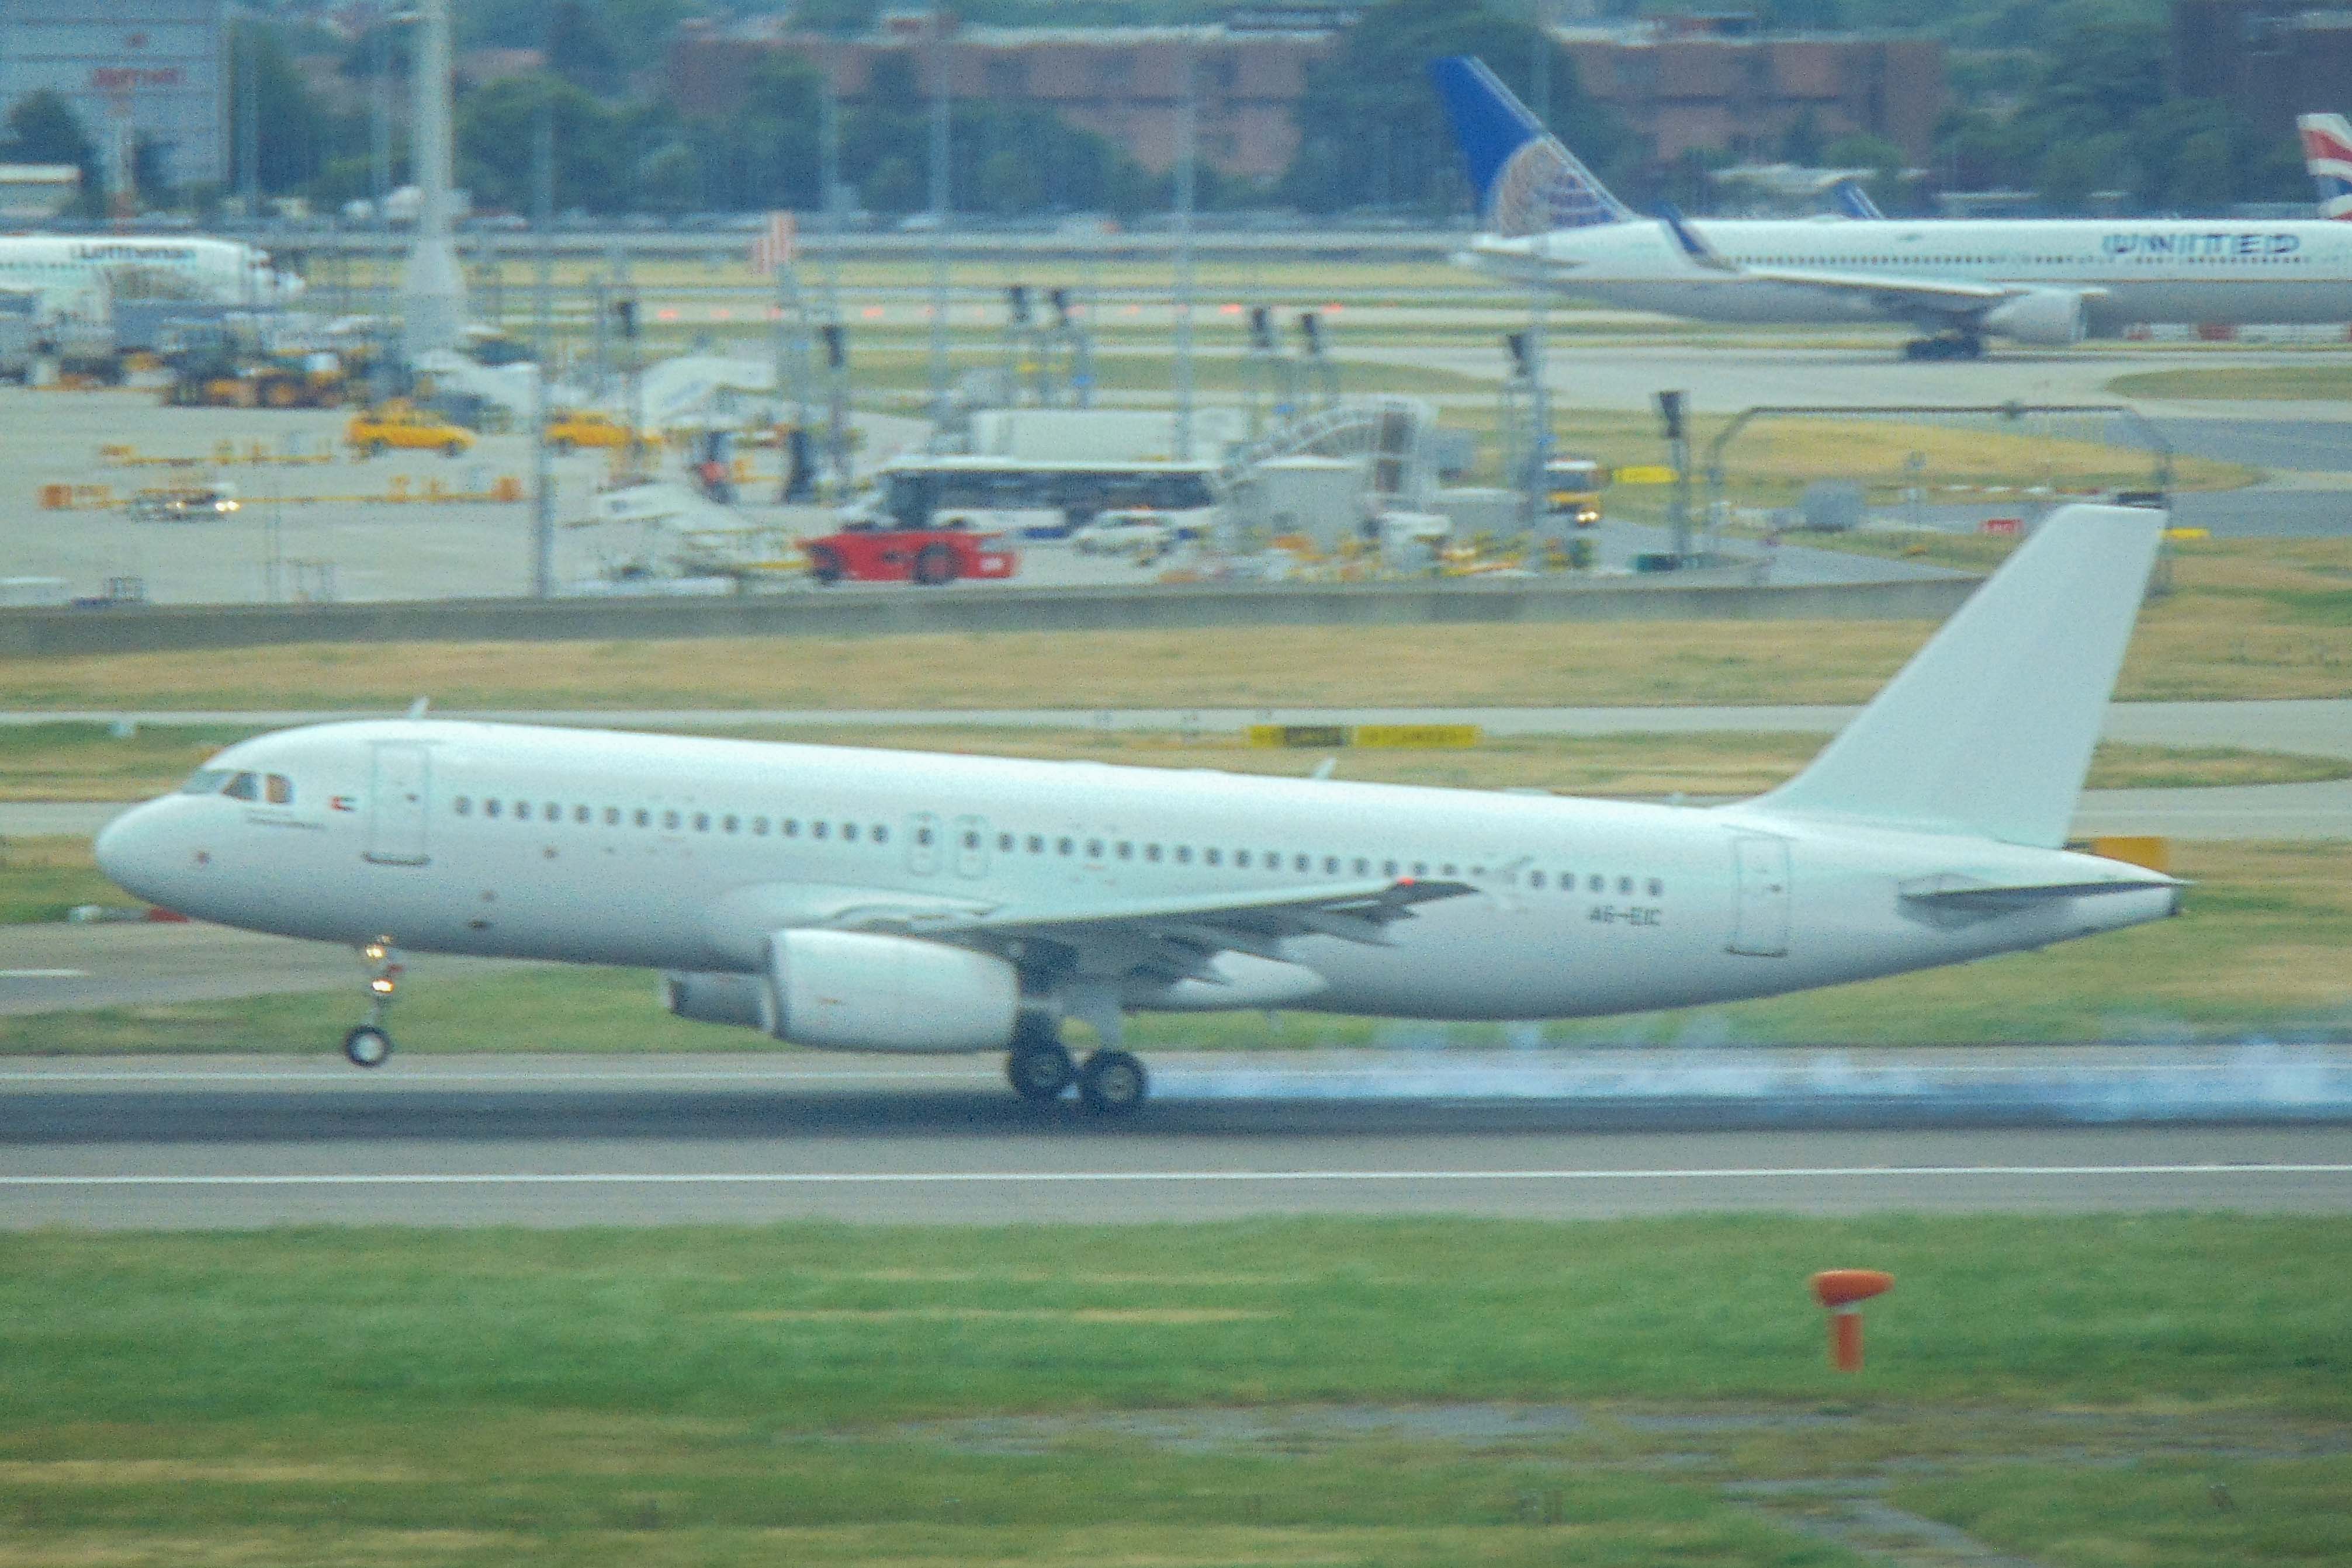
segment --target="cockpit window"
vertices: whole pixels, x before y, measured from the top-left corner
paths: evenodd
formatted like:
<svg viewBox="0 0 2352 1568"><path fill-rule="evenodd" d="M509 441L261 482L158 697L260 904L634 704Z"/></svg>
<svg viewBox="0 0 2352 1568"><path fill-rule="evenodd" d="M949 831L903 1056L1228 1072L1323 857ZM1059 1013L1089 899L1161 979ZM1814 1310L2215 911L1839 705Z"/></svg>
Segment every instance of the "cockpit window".
<svg viewBox="0 0 2352 1568"><path fill-rule="evenodd" d="M273 773L268 775L266 781L266 797L268 803L275 805L291 805L294 800L294 790L292 781L286 776Z"/></svg>
<svg viewBox="0 0 2352 1568"><path fill-rule="evenodd" d="M258 776L252 772L238 772L229 783L224 792L227 797L242 800L252 801L259 799L260 788Z"/></svg>
<svg viewBox="0 0 2352 1568"><path fill-rule="evenodd" d="M208 795L217 792L231 775L227 769L199 769L183 785L181 792L192 795Z"/></svg>

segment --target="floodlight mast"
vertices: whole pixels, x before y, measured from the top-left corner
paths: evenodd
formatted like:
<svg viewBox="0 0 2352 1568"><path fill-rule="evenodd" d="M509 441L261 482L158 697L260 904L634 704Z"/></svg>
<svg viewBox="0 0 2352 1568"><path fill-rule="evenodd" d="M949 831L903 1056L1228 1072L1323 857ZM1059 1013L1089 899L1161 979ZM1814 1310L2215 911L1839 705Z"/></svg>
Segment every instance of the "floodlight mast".
<svg viewBox="0 0 2352 1568"><path fill-rule="evenodd" d="M1192 225L1196 183L1197 104L1194 28L1181 28L1178 55L1180 111L1175 163L1175 384L1176 404L1173 454L1180 461L1192 458L1194 378L1192 329L1195 286Z"/></svg>
<svg viewBox="0 0 2352 1568"><path fill-rule="evenodd" d="M932 422L931 448L940 450L948 421L948 334L949 283L946 234L950 204L950 86L944 10L935 0L928 11L929 50L931 78L929 143L930 287L930 329L929 353L929 411Z"/></svg>

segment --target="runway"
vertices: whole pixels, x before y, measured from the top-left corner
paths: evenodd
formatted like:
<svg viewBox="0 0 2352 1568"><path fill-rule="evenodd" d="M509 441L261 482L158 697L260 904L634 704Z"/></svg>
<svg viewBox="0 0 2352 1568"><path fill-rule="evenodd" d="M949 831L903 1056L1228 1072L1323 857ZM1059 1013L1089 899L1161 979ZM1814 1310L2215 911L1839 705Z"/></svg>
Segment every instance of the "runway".
<svg viewBox="0 0 2352 1568"><path fill-rule="evenodd" d="M200 1228L300 1223L562 1226L815 1218L897 1224L1194 1220L1275 1214L1456 1213L1561 1218L1737 1209L1848 1215L1895 1210L2090 1212L2197 1208L2339 1213L2352 1207L2352 1129L2270 1118L2216 1125L2004 1126L1967 1131L1878 1111L1876 1125L1757 1126L1713 1114L1693 1095L1510 1096L1489 1062L1405 1064L1424 1075L1391 1093L1350 1092L1349 1062L1318 1067L1332 1092L1221 1096L1202 1080L1219 1071L1264 1072L1255 1061L1194 1058L1161 1064L1168 1095L1129 1124L1104 1124L1066 1105L1030 1108L1001 1088L992 1061L892 1062L779 1055L620 1063L542 1058L414 1060L364 1079L337 1065L259 1058L14 1063L0 1077L0 1221L11 1227ZM2225 1058L2179 1058L2189 1081L2246 1075ZM2032 1054L1988 1052L1995 1074L2025 1071ZM2333 1055L2318 1064L2340 1092L2352 1076ZM1451 1094L1427 1073L1457 1073Z"/></svg>

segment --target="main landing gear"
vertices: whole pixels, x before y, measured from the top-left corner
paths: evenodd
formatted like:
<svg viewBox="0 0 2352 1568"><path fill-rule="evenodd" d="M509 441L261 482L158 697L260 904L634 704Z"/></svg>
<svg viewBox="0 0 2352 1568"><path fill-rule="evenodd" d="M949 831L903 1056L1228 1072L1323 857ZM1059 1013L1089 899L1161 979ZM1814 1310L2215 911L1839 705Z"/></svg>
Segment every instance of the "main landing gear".
<svg viewBox="0 0 2352 1568"><path fill-rule="evenodd" d="M362 954L371 965L369 1013L365 1022L349 1031L341 1042L344 1054L352 1064L366 1069L384 1064L394 1051L393 1039L384 1026L404 966L394 953L388 939L379 939L363 946Z"/></svg>
<svg viewBox="0 0 2352 1568"><path fill-rule="evenodd" d="M1953 332L1932 337L1911 340L1905 345L1904 357L1906 361L1975 361L1984 358L1985 350L1982 339L1975 333Z"/></svg>
<svg viewBox="0 0 2352 1568"><path fill-rule="evenodd" d="M1081 1104L1100 1115L1123 1115L1134 1112L1149 1095L1149 1074L1140 1061L1122 1050L1106 1049L1090 1054L1081 1068L1060 1040L1055 1022L1039 1015L1024 1014L1019 1022L1007 1061L1007 1077L1016 1093L1034 1103L1053 1103L1075 1082Z"/></svg>

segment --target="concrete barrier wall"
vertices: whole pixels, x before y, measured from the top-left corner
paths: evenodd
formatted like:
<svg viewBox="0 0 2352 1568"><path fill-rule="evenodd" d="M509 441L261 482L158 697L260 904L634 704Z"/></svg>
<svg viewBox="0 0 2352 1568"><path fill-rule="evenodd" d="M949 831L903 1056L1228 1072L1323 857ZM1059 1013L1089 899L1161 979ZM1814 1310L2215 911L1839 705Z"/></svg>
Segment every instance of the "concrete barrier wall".
<svg viewBox="0 0 2352 1568"><path fill-rule="evenodd" d="M1507 583L1195 585L1103 589L911 589L824 591L727 598L450 601L287 606L131 606L90 610L0 611L0 657L226 649L309 643L668 640L743 636L849 637L924 633L1200 628L1214 626L1393 626L1578 622L1797 619L1941 620L1966 600L1978 580L1953 578L1866 584L1774 587L1649 584L1637 580L1591 584Z"/></svg>

